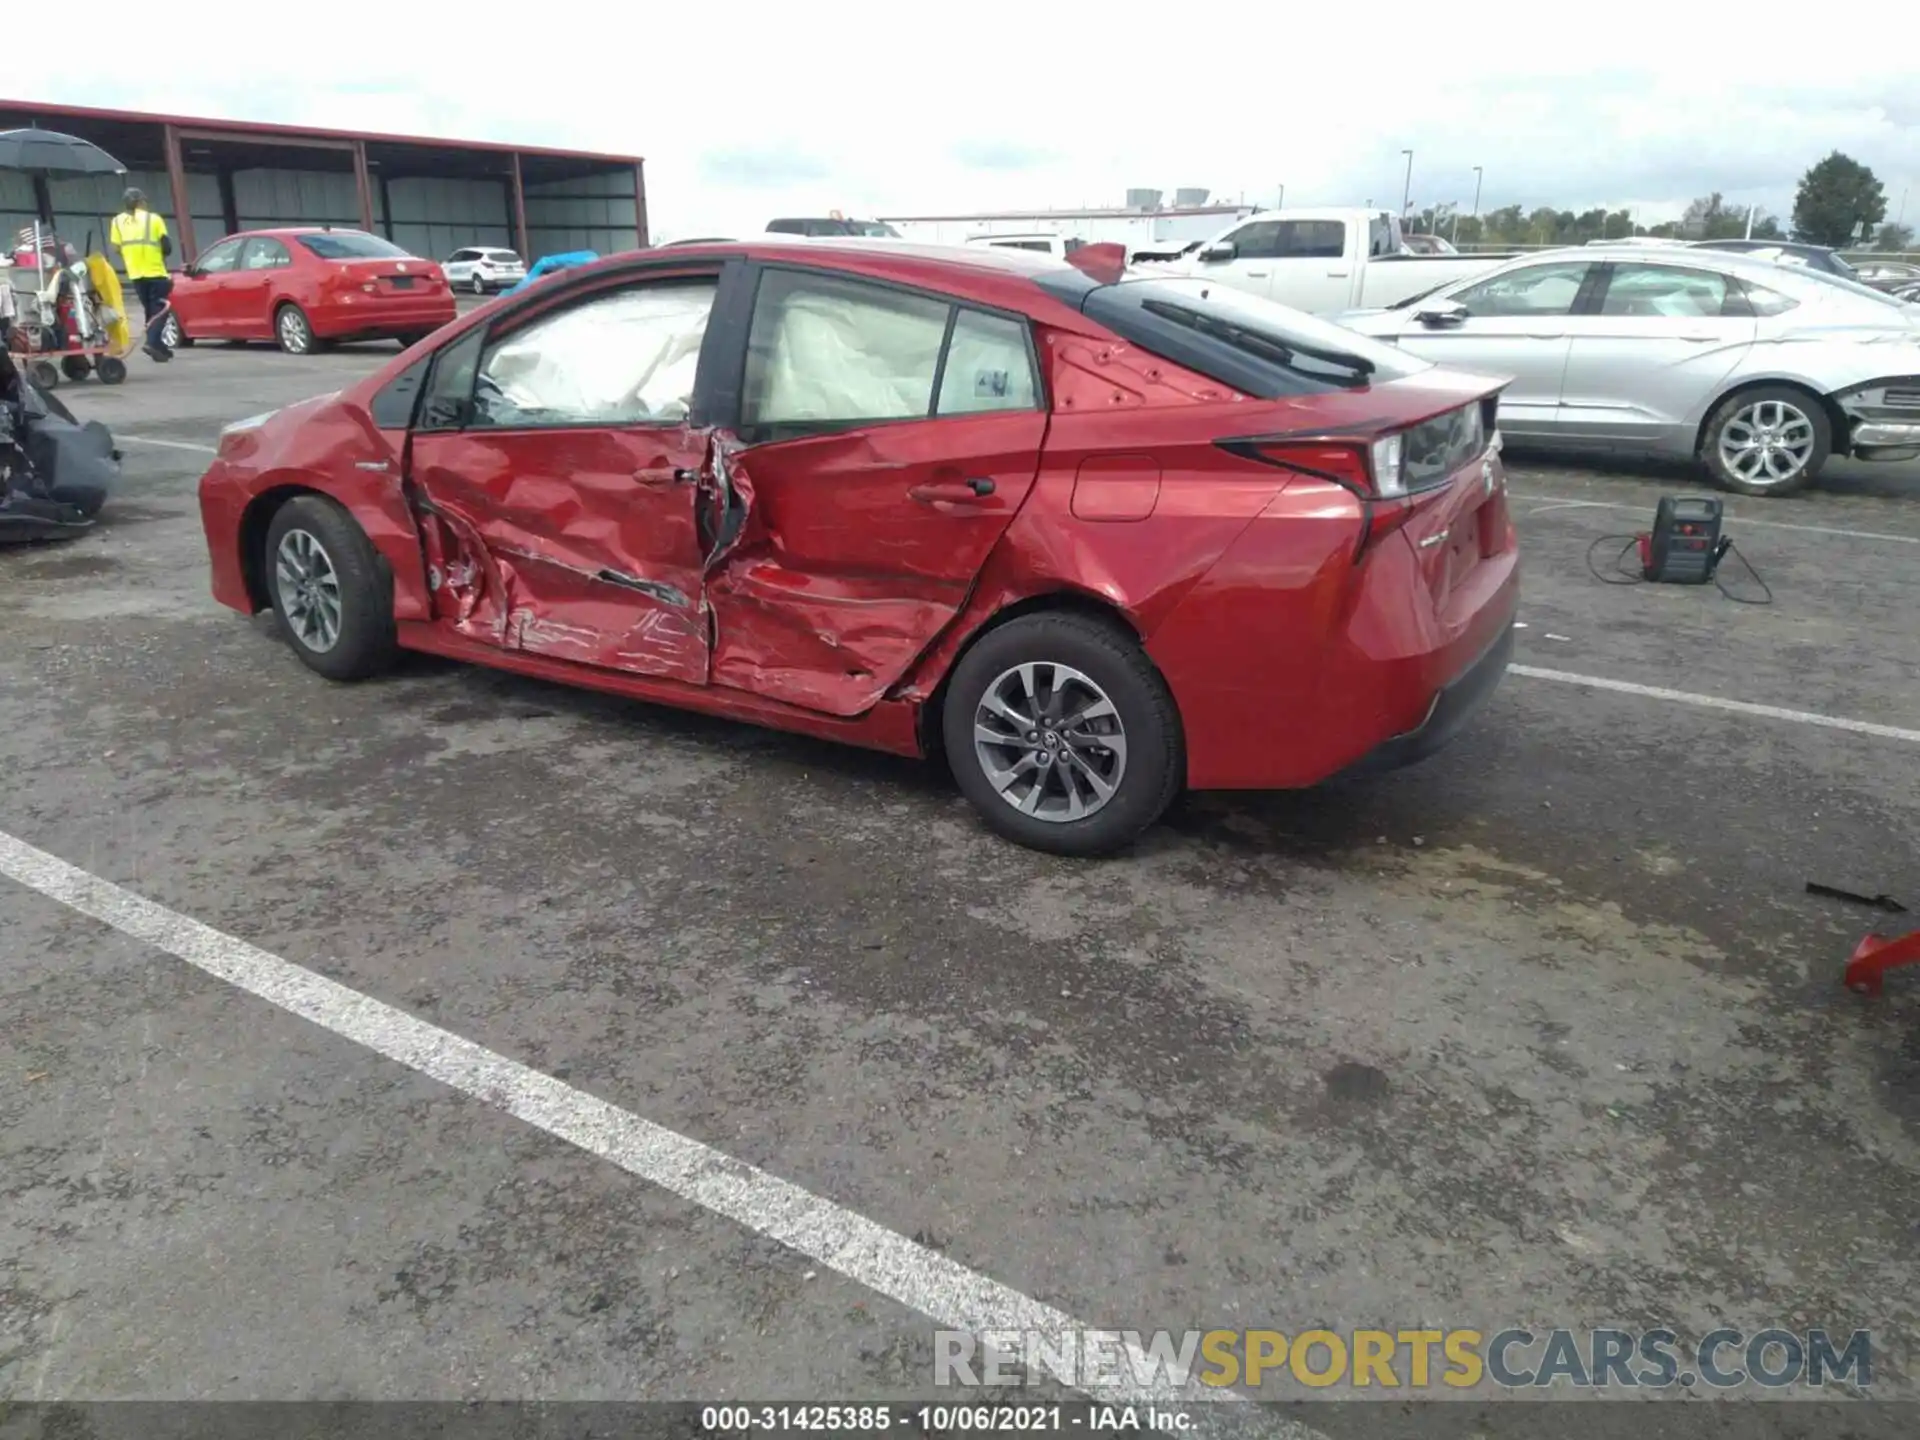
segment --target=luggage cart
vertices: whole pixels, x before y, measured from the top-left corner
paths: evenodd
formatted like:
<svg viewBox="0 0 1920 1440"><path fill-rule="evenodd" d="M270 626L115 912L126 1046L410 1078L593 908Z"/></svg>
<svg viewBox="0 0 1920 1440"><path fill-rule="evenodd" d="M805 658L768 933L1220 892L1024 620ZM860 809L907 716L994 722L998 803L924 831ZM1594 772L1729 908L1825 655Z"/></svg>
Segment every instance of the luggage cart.
<svg viewBox="0 0 1920 1440"><path fill-rule="evenodd" d="M125 315L123 293L110 263L100 254L81 255L38 220L21 229L0 304L0 318L8 318L8 346L37 385L49 391L65 380L79 382L93 375L106 384L121 384L128 374L126 358L133 348L132 332Z"/></svg>

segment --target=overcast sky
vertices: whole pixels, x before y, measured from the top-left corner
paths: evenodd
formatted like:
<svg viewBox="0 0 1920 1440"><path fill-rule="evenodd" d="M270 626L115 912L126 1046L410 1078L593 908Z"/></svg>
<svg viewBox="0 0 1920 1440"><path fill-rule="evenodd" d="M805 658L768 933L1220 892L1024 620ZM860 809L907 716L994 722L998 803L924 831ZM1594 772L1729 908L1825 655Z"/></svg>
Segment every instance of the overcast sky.
<svg viewBox="0 0 1920 1440"><path fill-rule="evenodd" d="M228 27L212 11L167 21L155 63L55 81L47 100L636 153L646 156L650 207L657 237L757 231L773 213L903 214L1119 203L1128 186L1193 186L1271 204L1283 182L1288 205L1399 203L1411 146L1413 204L1473 201L1473 166L1485 167L1481 205L1634 206L1649 224L1713 189L1785 214L1804 168L1837 147L1872 167L1887 186L1889 213L1920 221L1920 84L1920 8L1894 4L1831 28L1815 14L1680 0L1583 5L1395 1L1316 6L1219 0L1210 5L1018 4L910 6L828 0L778 8L709 1L708 7L629 7L616 27L555 5L549 30L528 5L399 7L247 7Z"/></svg>

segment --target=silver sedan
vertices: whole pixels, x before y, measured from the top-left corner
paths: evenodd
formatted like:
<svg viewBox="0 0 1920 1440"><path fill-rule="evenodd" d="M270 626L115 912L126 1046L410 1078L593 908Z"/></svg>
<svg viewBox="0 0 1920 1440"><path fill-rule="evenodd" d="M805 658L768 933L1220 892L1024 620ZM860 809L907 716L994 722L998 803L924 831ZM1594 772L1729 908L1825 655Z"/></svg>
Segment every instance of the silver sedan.
<svg viewBox="0 0 1920 1440"><path fill-rule="evenodd" d="M1812 481L1832 454L1892 462L1920 457L1920 307L1845 279L1729 252L1592 246L1529 255L1383 310L1342 314L1340 323L1446 366L1513 378L1500 403L1500 429L1509 438L1565 449L1627 451L1697 458L1723 488L1751 495L1783 495Z"/></svg>

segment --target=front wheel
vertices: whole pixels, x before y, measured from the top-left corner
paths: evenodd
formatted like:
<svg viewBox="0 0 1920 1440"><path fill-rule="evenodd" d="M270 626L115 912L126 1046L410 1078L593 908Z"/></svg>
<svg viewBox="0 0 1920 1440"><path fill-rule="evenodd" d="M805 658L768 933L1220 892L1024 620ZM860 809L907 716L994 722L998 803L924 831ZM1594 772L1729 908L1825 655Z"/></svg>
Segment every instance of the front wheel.
<svg viewBox="0 0 1920 1440"><path fill-rule="evenodd" d="M1714 481L1727 490L1750 496L1777 496L1799 491L1817 477L1831 453L1832 429L1823 407L1807 393L1788 386L1760 386L1732 394L1712 413L1704 434L1701 457Z"/></svg>
<svg viewBox="0 0 1920 1440"><path fill-rule="evenodd" d="M470 287L473 294L477 296L483 296L488 292L484 280L476 273L470 280Z"/></svg>
<svg viewBox="0 0 1920 1440"><path fill-rule="evenodd" d="M1177 709L1163 681L1136 641L1114 625L1080 614L1053 612L1023 616L990 632L967 652L950 679L942 716L944 747L960 788L993 830L1028 848L1075 857L1109 854L1133 842L1160 818L1182 786L1185 770L1184 743Z"/></svg>
<svg viewBox="0 0 1920 1440"><path fill-rule="evenodd" d="M391 667L396 648L391 581L366 533L341 506L320 496L303 496L289 501L273 515L261 560L278 629L305 665L330 679L345 681L367 678Z"/></svg>
<svg viewBox="0 0 1920 1440"><path fill-rule="evenodd" d="M163 323L161 339L163 347L170 350L177 350L191 347L194 342L184 331L179 321L177 312L171 310Z"/></svg>

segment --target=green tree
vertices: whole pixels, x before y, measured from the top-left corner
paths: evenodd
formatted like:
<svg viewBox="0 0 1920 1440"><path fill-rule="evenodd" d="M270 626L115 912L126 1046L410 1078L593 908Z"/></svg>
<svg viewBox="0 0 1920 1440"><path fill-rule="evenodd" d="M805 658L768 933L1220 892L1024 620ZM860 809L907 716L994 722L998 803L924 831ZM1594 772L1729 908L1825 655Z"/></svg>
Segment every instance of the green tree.
<svg viewBox="0 0 1920 1440"><path fill-rule="evenodd" d="M1819 245L1842 246L1853 243L1864 225L1870 229L1884 219L1886 211L1884 187L1869 168L1836 150L1809 168L1800 182L1792 214L1796 237Z"/></svg>
<svg viewBox="0 0 1920 1440"><path fill-rule="evenodd" d="M1914 248L1914 228L1908 225L1892 222L1888 222L1880 225L1875 237L1875 248L1881 251L1892 252L1903 252Z"/></svg>

